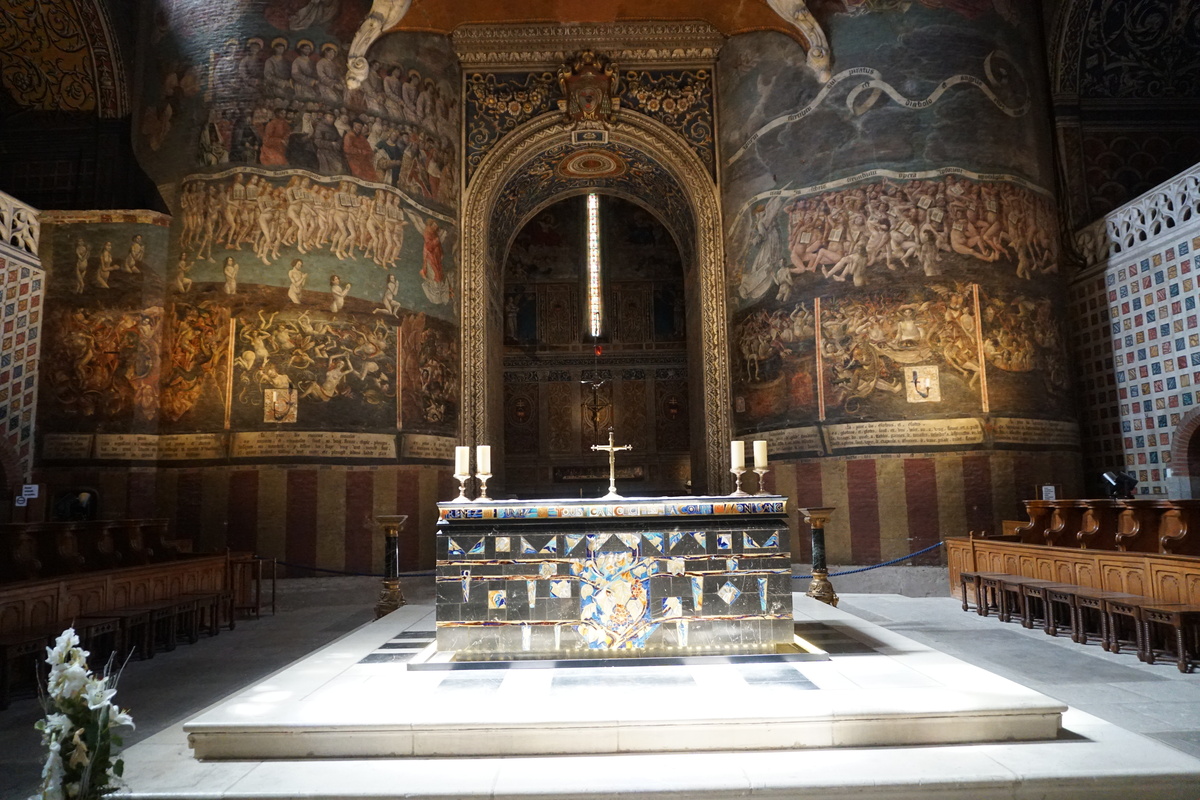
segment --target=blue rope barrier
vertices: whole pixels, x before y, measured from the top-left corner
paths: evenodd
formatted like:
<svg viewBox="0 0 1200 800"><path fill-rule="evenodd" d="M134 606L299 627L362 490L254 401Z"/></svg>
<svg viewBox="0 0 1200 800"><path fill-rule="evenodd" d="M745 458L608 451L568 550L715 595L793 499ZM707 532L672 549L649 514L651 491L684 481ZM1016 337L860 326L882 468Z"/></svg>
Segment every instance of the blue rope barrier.
<svg viewBox="0 0 1200 800"><path fill-rule="evenodd" d="M933 545L899 558L873 565L859 568L832 573L829 573L828 577L835 577L859 573L899 563L933 550L944 545L939 541ZM793 575L793 580L811 580L812 574L807 575Z"/></svg>

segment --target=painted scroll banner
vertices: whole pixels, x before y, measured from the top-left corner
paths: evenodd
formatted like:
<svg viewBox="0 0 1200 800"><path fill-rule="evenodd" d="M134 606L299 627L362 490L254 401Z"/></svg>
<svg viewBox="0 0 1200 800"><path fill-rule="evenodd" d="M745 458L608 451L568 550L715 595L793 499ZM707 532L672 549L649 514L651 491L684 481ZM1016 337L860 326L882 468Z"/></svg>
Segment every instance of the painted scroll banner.
<svg viewBox="0 0 1200 800"><path fill-rule="evenodd" d="M1079 447L1080 443L1078 424L1062 421L1019 418L993 418L994 439L996 443L1049 446L1074 449Z"/></svg>
<svg viewBox="0 0 1200 800"><path fill-rule="evenodd" d="M740 437L748 441L759 439L765 440L771 453L780 454L785 454L808 452L822 452L823 448L818 428L809 426L768 431Z"/></svg>
<svg viewBox="0 0 1200 800"><path fill-rule="evenodd" d="M47 434L43 437L41 457L46 460L81 460L88 459L91 455L93 436L89 434Z"/></svg>
<svg viewBox="0 0 1200 800"><path fill-rule="evenodd" d="M225 434L180 434L160 436L158 442L158 459L166 461L220 459L226 456Z"/></svg>
<svg viewBox="0 0 1200 800"><path fill-rule="evenodd" d="M95 458L105 460L153 461L158 459L158 436L153 434L96 434L95 439Z"/></svg>
<svg viewBox="0 0 1200 800"><path fill-rule="evenodd" d="M395 435L379 434L311 431L284 431L279 432L251 432L235 434L231 449L233 458L307 457L314 458L340 459L351 458L396 459Z"/></svg>
<svg viewBox="0 0 1200 800"><path fill-rule="evenodd" d="M454 449L456 442L454 438L419 434L408 434L403 437L401 453L404 458L433 460L454 461Z"/></svg>
<svg viewBox="0 0 1200 800"><path fill-rule="evenodd" d="M979 419L969 418L939 420L908 420L859 423L826 426L825 430L831 450L858 448L898 448L964 446L979 444L984 441L983 427Z"/></svg>

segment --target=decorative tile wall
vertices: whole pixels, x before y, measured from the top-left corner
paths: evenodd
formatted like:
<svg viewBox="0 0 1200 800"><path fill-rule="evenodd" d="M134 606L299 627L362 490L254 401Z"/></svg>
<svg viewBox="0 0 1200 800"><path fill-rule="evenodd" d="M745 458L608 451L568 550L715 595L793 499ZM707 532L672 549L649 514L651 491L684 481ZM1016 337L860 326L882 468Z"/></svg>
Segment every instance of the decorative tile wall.
<svg viewBox="0 0 1200 800"><path fill-rule="evenodd" d="M1147 245L1113 257L1103 269L1084 273L1075 283L1072 293L1073 338L1078 364L1082 430L1086 446L1085 467L1090 484L1105 470L1123 470L1139 479L1138 495L1167 495L1172 439L1183 416L1195 407L1200 386L1200 331L1197 284L1200 277L1195 255L1200 246L1200 224L1194 223L1165 233Z"/></svg>

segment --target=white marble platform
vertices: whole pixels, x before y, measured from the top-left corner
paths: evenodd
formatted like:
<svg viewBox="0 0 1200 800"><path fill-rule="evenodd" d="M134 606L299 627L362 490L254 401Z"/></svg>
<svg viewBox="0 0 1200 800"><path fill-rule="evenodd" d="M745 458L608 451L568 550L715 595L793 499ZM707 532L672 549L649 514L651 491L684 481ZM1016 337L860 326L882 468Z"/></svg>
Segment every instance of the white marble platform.
<svg viewBox="0 0 1200 800"><path fill-rule="evenodd" d="M389 797L428 798L601 798L622 794L677 798L757 797L1020 798L1195 798L1200 795L1200 761L1077 711L1066 709L1053 700L834 609L797 597L797 619L803 624L822 623L864 644L830 660L787 665L800 676L772 684L782 665L757 672L730 665L563 670L510 670L461 678L462 673L403 672L394 664L361 664L362 657L403 628L432 630L431 608L409 607L369 625L199 715L132 748L125 755L131 795L142 798ZM591 688L586 673L625 672L625 678L607 678ZM234 760L197 760L188 748L188 736L200 754Z"/></svg>
<svg viewBox="0 0 1200 800"><path fill-rule="evenodd" d="M855 631L858 639L841 641L864 655L795 663L585 667L560 669L411 671L401 663L360 663L361 659L406 629L432 627L432 618L411 608L375 622L185 724L196 757L207 759L326 757L441 757L590 754L789 749L1051 739L1057 735L1064 705L1031 690L877 629ZM834 624L812 628L840 640L837 627L850 618L805 597L797 612L798 622Z"/></svg>

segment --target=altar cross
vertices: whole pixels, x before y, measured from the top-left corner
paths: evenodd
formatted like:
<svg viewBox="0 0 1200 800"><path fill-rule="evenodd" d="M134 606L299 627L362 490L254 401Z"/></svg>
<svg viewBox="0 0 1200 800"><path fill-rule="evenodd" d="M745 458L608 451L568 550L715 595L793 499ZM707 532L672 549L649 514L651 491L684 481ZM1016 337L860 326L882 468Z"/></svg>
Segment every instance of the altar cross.
<svg viewBox="0 0 1200 800"><path fill-rule="evenodd" d="M607 451L609 455L609 471L610 475L609 492L602 499L620 498L621 496L616 493L615 480L615 455L616 451L632 450L632 445L622 445L618 446L614 444L614 434L611 428L608 433L608 445L591 445L592 451Z"/></svg>

